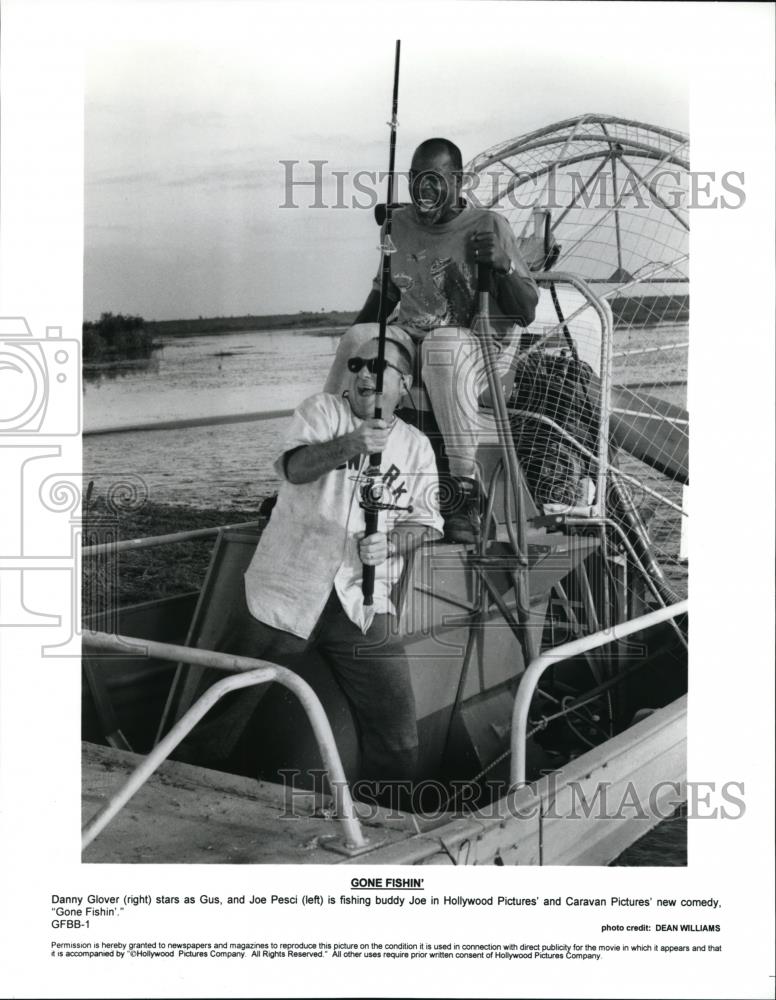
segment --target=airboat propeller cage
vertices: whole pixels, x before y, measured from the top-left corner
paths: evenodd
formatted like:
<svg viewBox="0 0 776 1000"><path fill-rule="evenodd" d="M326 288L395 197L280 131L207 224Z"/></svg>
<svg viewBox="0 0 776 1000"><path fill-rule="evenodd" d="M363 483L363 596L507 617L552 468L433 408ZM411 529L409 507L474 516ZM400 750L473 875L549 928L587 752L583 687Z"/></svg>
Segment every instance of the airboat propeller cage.
<svg viewBox="0 0 776 1000"><path fill-rule="evenodd" d="M579 324L587 319L566 280L583 281L599 303L588 302L588 318L599 304L609 308L620 346L625 339L626 354L650 354L656 367L640 379L637 362L618 373L610 401L604 350L601 354L602 402L606 402L612 441L635 458L679 483L688 483L688 444L686 403L669 390L686 367L686 328L689 312L688 136L680 132L616 116L589 113L549 125L491 147L467 163L465 194L474 203L498 212L508 220L533 270L550 267L545 250L552 245L552 274L535 274L542 292L532 335L556 334L561 349L567 326L583 360L597 368L595 344L578 338ZM676 343L656 345L649 331L662 324L678 324ZM599 450L600 467L609 459ZM597 504L603 499L599 480ZM634 332L634 344L626 340Z"/></svg>
<svg viewBox="0 0 776 1000"><path fill-rule="evenodd" d="M586 280L602 298L641 296L688 296L688 219L686 206L689 138L680 132L610 115L586 114L536 130L489 148L467 164L468 196L480 206L502 212L519 238L531 235L535 211L552 212L552 237L562 248L555 267Z"/></svg>

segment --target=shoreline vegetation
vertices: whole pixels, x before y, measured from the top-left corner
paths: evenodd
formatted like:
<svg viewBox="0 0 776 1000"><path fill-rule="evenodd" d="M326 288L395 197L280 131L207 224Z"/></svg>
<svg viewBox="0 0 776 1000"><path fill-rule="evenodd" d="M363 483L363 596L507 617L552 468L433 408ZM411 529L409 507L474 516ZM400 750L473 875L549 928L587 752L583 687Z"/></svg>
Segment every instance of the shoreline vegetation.
<svg viewBox="0 0 776 1000"><path fill-rule="evenodd" d="M109 363L117 361L134 360L140 361L149 359L155 346L152 335L142 317L134 315L114 314L105 311L97 322L85 321L82 326L82 349L84 362L96 362Z"/></svg>
<svg viewBox="0 0 776 1000"><path fill-rule="evenodd" d="M330 332L332 328L346 328L354 322L357 311L323 310L318 312L306 311L290 314L277 314L211 317L199 317L195 319L145 320L139 316L103 313L97 322L83 322L83 358L85 370L112 367L144 367L152 357L153 351L163 346L164 340L182 337L210 336L245 331L312 331ZM610 300L615 326L652 326L668 323L686 323L689 319L689 295L646 295L642 296L618 296Z"/></svg>
<svg viewBox="0 0 776 1000"><path fill-rule="evenodd" d="M270 331L318 330L328 332L333 328L345 328L353 324L357 311L330 310L317 312L301 311L295 314L255 315L152 321L133 315L102 313L98 322L84 321L82 328L83 367L86 371L107 368L144 368L151 362L153 351L163 347L165 339L218 335L244 331Z"/></svg>
<svg viewBox="0 0 776 1000"><path fill-rule="evenodd" d="M220 317L155 321L148 321L146 326L154 337L189 337L248 331L272 331L276 330L291 331L298 329L309 330L313 328L347 327L354 322L357 311L330 310L317 312L303 311L293 314L275 314Z"/></svg>

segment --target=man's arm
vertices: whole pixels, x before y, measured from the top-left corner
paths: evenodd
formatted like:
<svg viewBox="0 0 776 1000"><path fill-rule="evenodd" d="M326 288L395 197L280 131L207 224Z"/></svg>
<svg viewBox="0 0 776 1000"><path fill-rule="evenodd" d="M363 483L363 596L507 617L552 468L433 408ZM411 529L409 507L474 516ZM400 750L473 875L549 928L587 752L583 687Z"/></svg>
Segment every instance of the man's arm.
<svg viewBox="0 0 776 1000"><path fill-rule="evenodd" d="M312 482L356 456L362 454L370 454L384 451L387 445L390 428L385 421L372 418L363 422L354 431L325 442L301 446L286 453L284 457L285 475L289 482L296 485Z"/></svg>
<svg viewBox="0 0 776 1000"><path fill-rule="evenodd" d="M495 283L496 287L495 292L496 300L502 313L525 328L534 322L536 307L538 300L538 289L533 279L520 258L513 259L514 269L510 275L494 269Z"/></svg>
<svg viewBox="0 0 776 1000"><path fill-rule="evenodd" d="M502 238L496 231L485 230L476 233L471 237L475 261L490 266L493 270L494 284L494 295L502 313L522 326L528 326L534 321L536 306L538 302L538 289L534 280L522 259L510 231L506 238Z"/></svg>

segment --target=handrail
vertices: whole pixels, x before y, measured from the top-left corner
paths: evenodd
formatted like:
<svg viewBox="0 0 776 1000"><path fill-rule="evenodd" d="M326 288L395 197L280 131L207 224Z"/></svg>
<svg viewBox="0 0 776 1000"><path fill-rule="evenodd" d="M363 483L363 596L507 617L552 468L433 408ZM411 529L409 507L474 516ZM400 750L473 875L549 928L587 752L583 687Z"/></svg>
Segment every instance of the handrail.
<svg viewBox="0 0 776 1000"><path fill-rule="evenodd" d="M322 757L333 799L336 818L342 826L345 850L352 853L365 849L368 844L358 820L330 723L318 697L306 681L286 668L263 660L192 648L132 637L96 632L84 632L83 644L98 650L128 655L128 647L140 647L145 655L174 662L187 662L238 673L217 682L203 694L138 766L125 783L82 829L82 850L87 847L137 792L176 747L219 699L233 690L273 681L290 689L299 699L311 724Z"/></svg>
<svg viewBox="0 0 776 1000"><path fill-rule="evenodd" d="M279 409L253 412L215 415L204 417L181 418L154 422L144 422L139 424L110 426L99 428L85 428L82 433L83 437L137 432L144 431L175 430L193 427L225 425L234 423L253 422L290 417L294 413L293 409Z"/></svg>
<svg viewBox="0 0 776 1000"><path fill-rule="evenodd" d="M93 557L106 553L114 554L125 551L142 549L215 536L223 530L230 530L255 528L260 523L256 520L198 529L194 529L162 535L99 543L82 547L81 554L85 557Z"/></svg>
<svg viewBox="0 0 776 1000"><path fill-rule="evenodd" d="M610 629L577 639L545 651L530 663L520 680L513 708L511 738L511 785L520 787L526 783L526 762L528 715L531 702L538 683L545 670L563 660L619 640L627 636L674 618L687 612L689 602L685 600L624 623L616 624Z"/></svg>

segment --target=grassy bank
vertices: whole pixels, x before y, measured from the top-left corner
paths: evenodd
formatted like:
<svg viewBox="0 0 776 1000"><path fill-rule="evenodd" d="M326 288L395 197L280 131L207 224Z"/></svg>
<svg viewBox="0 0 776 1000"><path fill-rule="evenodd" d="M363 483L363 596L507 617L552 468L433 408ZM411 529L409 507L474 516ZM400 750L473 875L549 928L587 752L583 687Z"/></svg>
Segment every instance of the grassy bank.
<svg viewBox="0 0 776 1000"><path fill-rule="evenodd" d="M110 558L85 559L82 583L83 613L86 617L108 607L117 607L199 590L204 580L214 542L214 536L152 548L124 552ZM84 546L116 539L133 539L258 520L258 511L232 508L224 510L203 509L147 503L137 510L126 510L117 514L110 511L101 497L90 504L84 531Z"/></svg>

